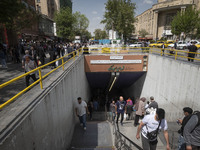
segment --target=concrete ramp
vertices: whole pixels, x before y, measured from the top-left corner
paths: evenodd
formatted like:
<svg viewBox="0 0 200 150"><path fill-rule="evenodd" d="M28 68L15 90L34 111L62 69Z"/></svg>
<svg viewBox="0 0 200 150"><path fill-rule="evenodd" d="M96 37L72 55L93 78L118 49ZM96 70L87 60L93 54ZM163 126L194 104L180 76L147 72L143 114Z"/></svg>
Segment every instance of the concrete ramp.
<svg viewBox="0 0 200 150"><path fill-rule="evenodd" d="M83 129L79 124L76 125L74 133L71 144L71 146L70 150L108 150L112 150L113 146L111 131L109 123L105 121L90 121L92 122L87 122L87 129L85 132Z"/></svg>

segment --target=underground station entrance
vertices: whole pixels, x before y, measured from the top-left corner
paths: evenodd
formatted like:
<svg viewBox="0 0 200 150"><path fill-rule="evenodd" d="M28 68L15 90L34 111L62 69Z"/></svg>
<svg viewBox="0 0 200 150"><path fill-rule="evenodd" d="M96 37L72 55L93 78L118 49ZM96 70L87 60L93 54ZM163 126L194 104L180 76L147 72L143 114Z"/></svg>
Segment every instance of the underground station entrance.
<svg viewBox="0 0 200 150"><path fill-rule="evenodd" d="M119 96L123 96L125 100L129 98L129 96L132 100L136 100L137 95L127 95L125 91L126 91L126 89L130 87L141 77L146 74L147 70L148 70L147 66L148 62L148 56L146 55L130 55L126 54L126 55L87 55L85 57L85 68L86 76L90 86L91 90L92 96L91 100L95 100L99 101L100 108L103 109L105 105L109 106L110 102L113 100L117 101L119 98Z"/></svg>

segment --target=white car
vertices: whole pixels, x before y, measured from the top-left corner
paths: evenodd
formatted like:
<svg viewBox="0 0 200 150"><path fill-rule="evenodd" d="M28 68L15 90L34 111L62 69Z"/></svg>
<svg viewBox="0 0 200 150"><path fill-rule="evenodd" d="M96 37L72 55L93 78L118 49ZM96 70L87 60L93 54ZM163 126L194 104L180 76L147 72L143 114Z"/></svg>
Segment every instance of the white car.
<svg viewBox="0 0 200 150"><path fill-rule="evenodd" d="M184 41L178 41L177 44L177 49L181 49L182 50L186 48L187 48L187 43ZM169 45L168 44L168 48L174 48L174 43Z"/></svg>
<svg viewBox="0 0 200 150"><path fill-rule="evenodd" d="M183 50L183 49L187 48L187 43L184 41L179 41L177 44L177 49Z"/></svg>
<svg viewBox="0 0 200 150"><path fill-rule="evenodd" d="M129 45L129 47L141 47L142 43L140 42L136 42L134 43Z"/></svg>

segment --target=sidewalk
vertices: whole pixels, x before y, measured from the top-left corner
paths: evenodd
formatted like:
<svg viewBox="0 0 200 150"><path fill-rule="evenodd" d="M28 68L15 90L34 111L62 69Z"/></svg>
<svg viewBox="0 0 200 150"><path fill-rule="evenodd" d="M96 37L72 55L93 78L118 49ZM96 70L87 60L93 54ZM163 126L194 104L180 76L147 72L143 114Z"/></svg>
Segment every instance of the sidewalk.
<svg viewBox="0 0 200 150"><path fill-rule="evenodd" d="M0 90L0 104L4 103L5 102L12 97L21 91L26 88L25 77L24 77L1 89ZM0 84L4 83L21 75L25 73L21 63L17 63L9 62L7 64L8 68L7 69L3 68L2 69L0 65ZM42 69L42 75L47 73L47 72L51 71L50 67L46 67L48 68ZM49 56L47 53L47 58L45 59L45 63L48 63L49 61ZM34 82L32 81L34 80L30 79L30 84Z"/></svg>

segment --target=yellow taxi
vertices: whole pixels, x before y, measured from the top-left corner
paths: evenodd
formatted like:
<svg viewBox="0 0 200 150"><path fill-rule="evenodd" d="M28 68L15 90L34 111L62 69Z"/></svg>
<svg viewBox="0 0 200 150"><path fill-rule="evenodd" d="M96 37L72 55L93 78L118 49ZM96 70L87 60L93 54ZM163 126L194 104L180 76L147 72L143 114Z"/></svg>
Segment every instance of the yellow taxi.
<svg viewBox="0 0 200 150"><path fill-rule="evenodd" d="M154 46L160 48L161 48L164 43L165 42L161 41L159 42Z"/></svg>
<svg viewBox="0 0 200 150"><path fill-rule="evenodd" d="M198 43L195 45L197 48L198 49L200 49L200 43Z"/></svg>
<svg viewBox="0 0 200 150"><path fill-rule="evenodd" d="M159 41L156 43L149 44L149 47L157 47L157 45L162 43L163 44L165 42Z"/></svg>
<svg viewBox="0 0 200 150"><path fill-rule="evenodd" d="M174 41L168 41L164 44L165 46L166 49L169 45L174 43Z"/></svg>

